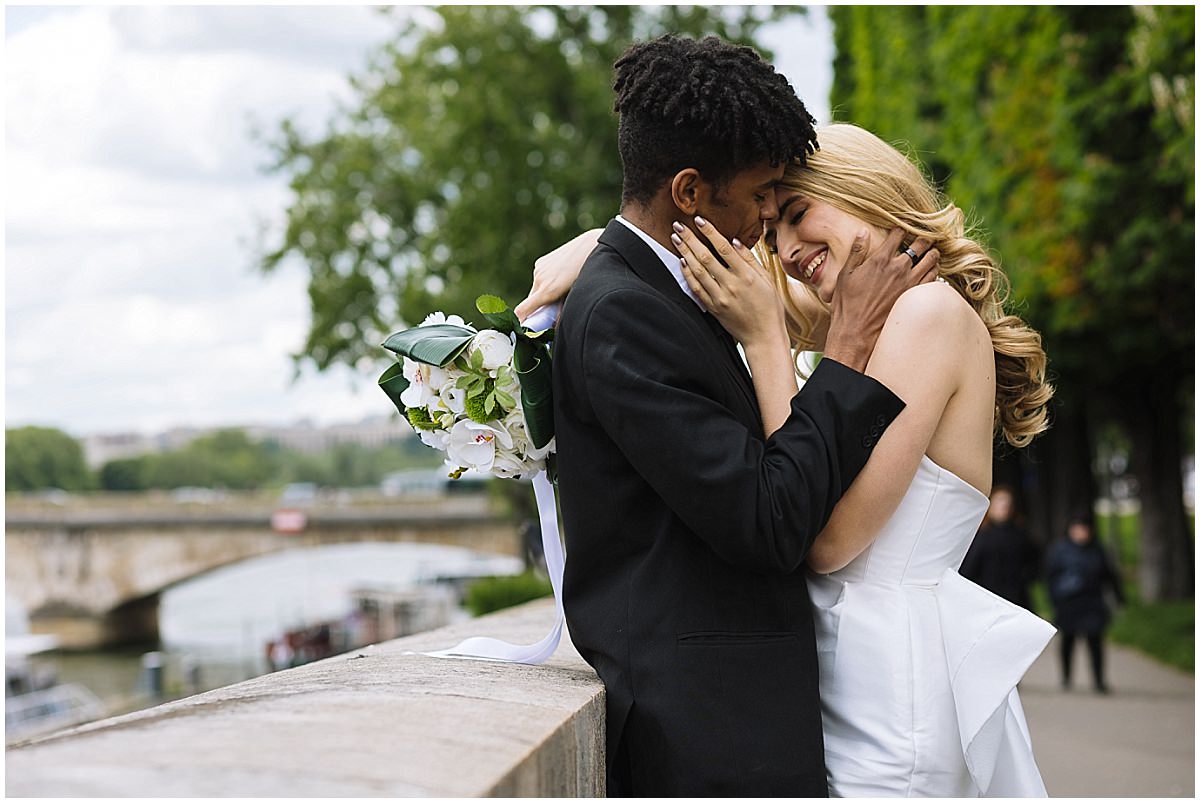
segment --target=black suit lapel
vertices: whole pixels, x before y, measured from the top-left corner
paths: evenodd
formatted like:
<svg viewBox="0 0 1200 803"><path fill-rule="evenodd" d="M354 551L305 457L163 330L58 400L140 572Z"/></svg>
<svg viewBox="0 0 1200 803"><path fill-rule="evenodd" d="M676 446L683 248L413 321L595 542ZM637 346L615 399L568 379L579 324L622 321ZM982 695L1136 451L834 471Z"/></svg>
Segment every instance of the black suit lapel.
<svg viewBox="0 0 1200 803"><path fill-rule="evenodd" d="M738 388L750 415L749 420L757 423L761 432L761 417L751 379L730 335L712 315L701 311L697 305L680 287L654 251L623 223L615 219L608 224L598 241L616 250L642 280L680 307L703 334L701 339L713 353L714 358Z"/></svg>
<svg viewBox="0 0 1200 803"><path fill-rule="evenodd" d="M737 374L743 386L754 400L753 382L741 355L737 348L737 343L733 337L720 323L714 316L704 312L703 316L709 326L730 355Z"/></svg>

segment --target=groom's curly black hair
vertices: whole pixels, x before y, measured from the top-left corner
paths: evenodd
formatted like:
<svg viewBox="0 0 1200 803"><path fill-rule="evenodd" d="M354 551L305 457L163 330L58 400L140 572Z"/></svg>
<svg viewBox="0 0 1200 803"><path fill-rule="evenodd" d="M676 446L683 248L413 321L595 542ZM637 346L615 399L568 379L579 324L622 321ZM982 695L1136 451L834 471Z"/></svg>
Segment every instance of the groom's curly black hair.
<svg viewBox="0 0 1200 803"><path fill-rule="evenodd" d="M719 189L738 172L765 163L776 165L796 159L803 160L817 148L814 120L785 78L749 47L734 45L711 35L699 41L670 34L631 46L615 63L615 111L619 114L618 145L623 167L623 203L645 204L678 171L692 166Z"/></svg>

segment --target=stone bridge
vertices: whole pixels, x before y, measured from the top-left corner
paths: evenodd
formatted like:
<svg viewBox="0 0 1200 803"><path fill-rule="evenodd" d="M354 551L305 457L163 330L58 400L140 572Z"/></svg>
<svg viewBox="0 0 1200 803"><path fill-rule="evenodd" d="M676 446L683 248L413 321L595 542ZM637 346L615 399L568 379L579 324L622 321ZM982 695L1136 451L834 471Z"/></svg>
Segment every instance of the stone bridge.
<svg viewBox="0 0 1200 803"><path fill-rule="evenodd" d="M524 554L516 525L493 511L485 494L431 499L422 504L382 504L281 511L265 505L202 510L188 505L112 507L100 505L37 509L10 502L6 514L6 591L29 611L34 632L55 634L65 648L80 648L155 640L158 635L158 606L161 593L171 586L217 568L282 550L350 542L423 543L459 546L486 553L517 556Z"/></svg>

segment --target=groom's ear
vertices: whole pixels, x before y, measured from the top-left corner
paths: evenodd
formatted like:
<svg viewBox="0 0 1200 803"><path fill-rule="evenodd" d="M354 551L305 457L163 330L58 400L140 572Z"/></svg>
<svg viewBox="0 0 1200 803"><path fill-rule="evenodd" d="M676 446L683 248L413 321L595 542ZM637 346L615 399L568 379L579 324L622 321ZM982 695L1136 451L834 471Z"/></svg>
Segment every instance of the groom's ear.
<svg viewBox="0 0 1200 803"><path fill-rule="evenodd" d="M694 168L685 168L677 173L672 179L670 187L672 199L677 208L688 217L696 215L699 211L704 182L698 170Z"/></svg>

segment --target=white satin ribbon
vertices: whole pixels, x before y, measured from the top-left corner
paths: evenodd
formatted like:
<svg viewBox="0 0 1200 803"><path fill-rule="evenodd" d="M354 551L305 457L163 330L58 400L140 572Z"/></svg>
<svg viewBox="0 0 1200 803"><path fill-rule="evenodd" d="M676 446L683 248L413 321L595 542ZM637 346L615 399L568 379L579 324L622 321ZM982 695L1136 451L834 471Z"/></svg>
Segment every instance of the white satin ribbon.
<svg viewBox="0 0 1200 803"><path fill-rule="evenodd" d="M554 627L542 640L530 645L518 645L488 637L471 637L448 649L421 653L429 657L469 659L531 664L541 664L553 654L560 642L565 622L562 600L562 583L564 564L564 553L560 538L554 491L545 471L540 471L532 479L538 510L545 559L556 603L557 618Z"/></svg>
<svg viewBox="0 0 1200 803"><path fill-rule="evenodd" d="M522 322L524 327L535 332L544 330L554 326L561 311L563 302L559 301L539 308L533 312Z"/></svg>

